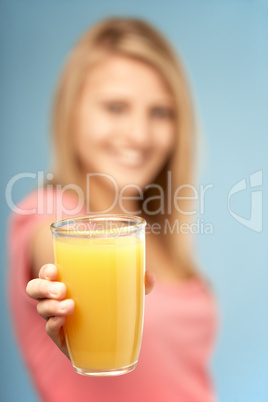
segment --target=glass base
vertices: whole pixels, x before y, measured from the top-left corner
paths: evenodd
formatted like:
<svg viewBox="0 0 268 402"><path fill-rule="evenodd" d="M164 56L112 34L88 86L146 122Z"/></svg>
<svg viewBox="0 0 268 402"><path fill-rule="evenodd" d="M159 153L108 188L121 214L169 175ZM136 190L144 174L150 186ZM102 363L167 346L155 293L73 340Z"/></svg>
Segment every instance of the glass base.
<svg viewBox="0 0 268 402"><path fill-rule="evenodd" d="M136 368L137 364L137 362L135 362L135 363L129 366L121 368L106 370L96 370L80 368L73 366L75 371L79 374L87 376L99 376L97 377L104 376L115 376L122 375L128 373L132 371Z"/></svg>

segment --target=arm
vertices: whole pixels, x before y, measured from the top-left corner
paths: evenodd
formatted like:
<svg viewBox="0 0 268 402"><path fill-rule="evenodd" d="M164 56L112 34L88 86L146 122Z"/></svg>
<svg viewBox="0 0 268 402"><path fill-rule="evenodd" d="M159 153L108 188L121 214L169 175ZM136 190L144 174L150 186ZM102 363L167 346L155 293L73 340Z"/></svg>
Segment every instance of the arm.
<svg viewBox="0 0 268 402"><path fill-rule="evenodd" d="M31 272L32 278L38 278L40 269L43 265L54 262L54 256L53 247L52 234L50 228L51 221L49 220L38 227L30 241L30 248L29 253L31 257L32 264L31 268Z"/></svg>

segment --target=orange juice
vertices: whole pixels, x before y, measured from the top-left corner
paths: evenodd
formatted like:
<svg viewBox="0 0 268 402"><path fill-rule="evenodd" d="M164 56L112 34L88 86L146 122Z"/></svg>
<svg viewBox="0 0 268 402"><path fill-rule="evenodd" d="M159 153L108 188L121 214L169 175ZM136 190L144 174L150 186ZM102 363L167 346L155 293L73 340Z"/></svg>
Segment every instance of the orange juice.
<svg viewBox="0 0 268 402"><path fill-rule="evenodd" d="M73 314L67 317L64 327L64 331L71 359L75 369L90 372L85 374L108 372L124 367L136 366L139 354L142 334L144 307L144 242L135 236L125 236L114 238L81 238L59 237L54 239L54 246L55 260L59 273L59 279L67 286L67 293L66 298L72 298L75 302L75 309Z"/></svg>

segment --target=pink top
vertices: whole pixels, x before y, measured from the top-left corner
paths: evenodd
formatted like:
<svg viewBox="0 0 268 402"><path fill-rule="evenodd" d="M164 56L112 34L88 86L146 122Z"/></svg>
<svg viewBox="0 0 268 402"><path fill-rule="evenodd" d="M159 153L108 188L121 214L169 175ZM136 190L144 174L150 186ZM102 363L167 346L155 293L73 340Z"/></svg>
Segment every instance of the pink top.
<svg viewBox="0 0 268 402"><path fill-rule="evenodd" d="M82 402L86 401L101 402L151 401L156 402L210 402L215 400L208 367L214 339L217 319L214 300L205 284L199 280L191 280L176 284L166 284L157 282L152 293L146 297L145 318L142 347L137 368L131 373L117 377L87 377L76 374L70 362L58 349L45 332L45 322L36 311L36 302L28 297L25 291L26 285L30 278L30 264L28 246L32 234L43 221L51 218L52 223L55 219L52 206L57 207L63 200L65 212L75 208L74 200L70 195L54 191L49 193L45 190L38 199L38 192L31 193L19 206L20 210L12 215L10 223L9 238L10 269L9 274L9 295L15 333L25 361L42 401L53 402ZM27 215L22 215L22 210L32 213Z"/></svg>

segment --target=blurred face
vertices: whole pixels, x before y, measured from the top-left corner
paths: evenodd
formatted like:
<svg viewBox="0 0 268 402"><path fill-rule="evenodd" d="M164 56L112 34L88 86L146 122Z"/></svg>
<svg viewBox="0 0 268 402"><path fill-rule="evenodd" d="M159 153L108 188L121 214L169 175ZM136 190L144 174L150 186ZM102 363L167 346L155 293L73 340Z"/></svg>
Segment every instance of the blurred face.
<svg viewBox="0 0 268 402"><path fill-rule="evenodd" d="M142 62L121 56L112 56L91 68L86 79L79 101L76 113L75 149L84 173L105 173L113 177L120 189L129 184L143 188L152 181L161 169L171 152L174 141L174 122L173 99L159 73L150 66Z"/></svg>

